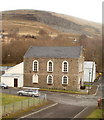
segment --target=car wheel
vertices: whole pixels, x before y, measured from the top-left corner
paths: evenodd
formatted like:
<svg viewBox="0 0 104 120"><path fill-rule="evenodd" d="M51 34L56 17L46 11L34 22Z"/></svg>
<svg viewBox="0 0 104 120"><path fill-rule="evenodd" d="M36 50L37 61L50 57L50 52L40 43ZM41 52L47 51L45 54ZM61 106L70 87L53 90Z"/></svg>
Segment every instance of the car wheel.
<svg viewBox="0 0 104 120"><path fill-rule="evenodd" d="M18 94L21 96L24 94L20 93Z"/></svg>
<svg viewBox="0 0 104 120"><path fill-rule="evenodd" d="M32 97L35 97L35 95L32 95Z"/></svg>

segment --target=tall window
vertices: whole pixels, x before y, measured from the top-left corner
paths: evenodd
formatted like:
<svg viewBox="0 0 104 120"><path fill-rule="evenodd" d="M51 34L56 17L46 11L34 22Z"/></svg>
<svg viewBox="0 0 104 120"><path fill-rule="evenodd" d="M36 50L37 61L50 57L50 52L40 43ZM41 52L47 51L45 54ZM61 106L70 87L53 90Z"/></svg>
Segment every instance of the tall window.
<svg viewBox="0 0 104 120"><path fill-rule="evenodd" d="M68 84L68 77L67 76L63 76L62 79L62 84Z"/></svg>
<svg viewBox="0 0 104 120"><path fill-rule="evenodd" d="M34 83L38 83L38 75L36 74L35 76L35 73L32 77L32 82Z"/></svg>
<svg viewBox="0 0 104 120"><path fill-rule="evenodd" d="M53 84L53 76L52 75L48 75L47 78L47 84Z"/></svg>
<svg viewBox="0 0 104 120"><path fill-rule="evenodd" d="M68 72L68 62L66 61L65 60L62 64L62 72Z"/></svg>
<svg viewBox="0 0 104 120"><path fill-rule="evenodd" d="M52 61L48 61L47 64L47 71L49 72L53 72L53 62Z"/></svg>
<svg viewBox="0 0 104 120"><path fill-rule="evenodd" d="M39 71L39 64L37 60L33 61L33 71Z"/></svg>

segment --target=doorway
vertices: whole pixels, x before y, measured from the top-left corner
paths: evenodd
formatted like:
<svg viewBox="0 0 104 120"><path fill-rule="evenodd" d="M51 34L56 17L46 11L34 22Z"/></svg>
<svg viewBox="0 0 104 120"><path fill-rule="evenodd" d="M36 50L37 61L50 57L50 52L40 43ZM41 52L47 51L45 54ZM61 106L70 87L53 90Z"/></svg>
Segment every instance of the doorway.
<svg viewBox="0 0 104 120"><path fill-rule="evenodd" d="M16 78L14 78L14 87L18 87L18 79Z"/></svg>

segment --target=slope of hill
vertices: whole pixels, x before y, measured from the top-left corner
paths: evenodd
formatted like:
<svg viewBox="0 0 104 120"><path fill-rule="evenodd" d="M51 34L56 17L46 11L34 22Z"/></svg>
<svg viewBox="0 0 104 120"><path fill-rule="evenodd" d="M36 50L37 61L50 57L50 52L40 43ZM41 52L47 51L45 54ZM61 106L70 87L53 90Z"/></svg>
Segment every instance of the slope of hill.
<svg viewBox="0 0 104 120"><path fill-rule="evenodd" d="M16 20L32 21L39 22L44 24L49 25L57 30L61 31L62 32L68 32L72 33L85 34L89 35L100 34L100 32L101 32L99 28L101 27L101 25L93 22L91 22L77 18L76 17L61 15L63 14L59 14L48 12L43 11L29 10L18 10L14 11L10 11L4 12L2 14L2 18L5 20L14 20L18 21Z"/></svg>
<svg viewBox="0 0 104 120"><path fill-rule="evenodd" d="M2 32L1 30L2 36L3 56L3 63L13 63L13 62L17 63L22 61L24 53L25 53L29 46L33 45L36 46L74 46L83 45L85 49L84 48L85 58L87 60L92 60L96 61L98 67L96 69L101 70L102 61L101 60L102 55L101 50L102 43L101 38L101 24L99 24L92 22L80 19L75 17L49 12L33 10L15 10L13 11L8 11L2 12ZM97 45L97 50L96 48Z"/></svg>

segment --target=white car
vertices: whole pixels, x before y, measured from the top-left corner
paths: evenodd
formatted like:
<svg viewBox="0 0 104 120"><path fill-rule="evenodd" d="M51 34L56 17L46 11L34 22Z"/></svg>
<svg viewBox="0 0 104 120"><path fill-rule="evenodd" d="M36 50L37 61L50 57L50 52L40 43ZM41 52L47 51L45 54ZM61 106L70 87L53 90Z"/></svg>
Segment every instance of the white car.
<svg viewBox="0 0 104 120"><path fill-rule="evenodd" d="M39 92L36 90L21 90L16 93L21 96L25 96L38 97L40 96Z"/></svg>
<svg viewBox="0 0 104 120"><path fill-rule="evenodd" d="M4 83L0 82L0 87L6 89L8 89L8 85L7 85Z"/></svg>

